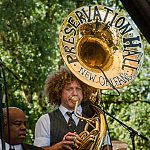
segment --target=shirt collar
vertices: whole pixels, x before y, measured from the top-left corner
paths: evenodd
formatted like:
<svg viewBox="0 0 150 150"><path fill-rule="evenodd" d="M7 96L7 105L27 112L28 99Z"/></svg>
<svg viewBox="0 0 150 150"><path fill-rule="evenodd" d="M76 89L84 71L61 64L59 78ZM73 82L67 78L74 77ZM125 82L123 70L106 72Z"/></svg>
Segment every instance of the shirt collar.
<svg viewBox="0 0 150 150"><path fill-rule="evenodd" d="M22 148L21 144L17 145L14 145L15 150L22 150L21 146Z"/></svg>
<svg viewBox="0 0 150 150"><path fill-rule="evenodd" d="M64 116L65 115L67 111L71 111L69 110L63 106L61 105L60 104L59 109L63 115ZM82 108L80 104L77 108L77 113L80 114L82 113Z"/></svg>

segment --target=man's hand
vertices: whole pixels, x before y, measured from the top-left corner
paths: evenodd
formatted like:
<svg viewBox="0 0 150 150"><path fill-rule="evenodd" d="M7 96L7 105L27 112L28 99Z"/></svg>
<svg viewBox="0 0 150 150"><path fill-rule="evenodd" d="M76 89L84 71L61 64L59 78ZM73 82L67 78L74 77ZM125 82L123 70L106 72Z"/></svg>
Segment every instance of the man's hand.
<svg viewBox="0 0 150 150"><path fill-rule="evenodd" d="M72 145L70 145L72 149L73 150L78 149L81 144L82 139L80 138L78 134L75 133L77 132L71 133L73 132L68 132L64 137L63 139L67 141L73 142L72 143Z"/></svg>
<svg viewBox="0 0 150 150"><path fill-rule="evenodd" d="M82 140L79 136L78 134L77 136L76 132L72 133L72 132L68 132L63 138L63 140L58 143L57 143L54 145L50 147L45 147L44 150L74 150L78 149L79 145L80 147L81 141Z"/></svg>

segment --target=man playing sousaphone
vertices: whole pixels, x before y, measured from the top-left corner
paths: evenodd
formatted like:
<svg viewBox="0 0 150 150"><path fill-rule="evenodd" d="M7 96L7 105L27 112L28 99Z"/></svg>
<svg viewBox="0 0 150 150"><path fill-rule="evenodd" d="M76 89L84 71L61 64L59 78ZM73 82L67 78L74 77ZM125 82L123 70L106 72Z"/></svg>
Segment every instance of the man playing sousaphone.
<svg viewBox="0 0 150 150"><path fill-rule="evenodd" d="M102 142L101 148L105 150L107 149L111 149L111 145L110 140L108 137L104 139L98 135L94 127L89 125L90 131L92 131L93 135L89 132L84 130L86 126L87 121L83 119L85 118L92 117L94 113L92 109L90 109L89 105L90 101L89 100L92 93L95 89L87 85L74 76L66 67L61 67L60 70L50 74L47 79L45 83L45 91L48 97L50 103L58 105L58 108L52 112L42 115L39 119L36 124L35 133L35 139L34 144L37 146L42 147L46 150L69 150L78 149L87 150L94 149L93 143L97 144L95 137L100 137ZM78 104L76 110L78 112L74 112L76 104L76 101L78 101ZM84 118L82 119L76 116L76 113ZM87 134L85 138L85 135L79 136L83 132ZM68 112L72 113L72 116L69 116ZM74 100L75 97L77 100ZM88 137L89 135L89 139L87 139Z"/></svg>
<svg viewBox="0 0 150 150"><path fill-rule="evenodd" d="M59 44L62 56L68 69L64 66L54 73L49 75L45 83L45 91L48 97L50 103L58 105L58 108L52 112L44 115L37 121L35 131L35 139L34 144L38 146L43 147L47 150L75 150L89 150L112 149L110 138L106 133L106 122L103 113L95 103L91 97L93 93L96 94L97 89L112 90L117 88L121 88L129 84L136 77L142 62L142 56L143 56L141 40L139 34L136 29L128 19L122 15L108 7L99 5L89 5L78 8L69 14L64 21L61 27L59 35Z"/></svg>

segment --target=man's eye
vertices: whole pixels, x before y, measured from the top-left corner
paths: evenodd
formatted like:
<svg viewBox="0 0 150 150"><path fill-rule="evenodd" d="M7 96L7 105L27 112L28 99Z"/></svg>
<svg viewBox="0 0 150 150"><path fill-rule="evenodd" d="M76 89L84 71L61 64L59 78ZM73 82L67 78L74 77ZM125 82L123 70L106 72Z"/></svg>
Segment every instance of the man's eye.
<svg viewBox="0 0 150 150"><path fill-rule="evenodd" d="M20 123L15 123L14 125L18 126L22 125Z"/></svg>
<svg viewBox="0 0 150 150"><path fill-rule="evenodd" d="M67 91L71 91L73 89L69 88L66 88Z"/></svg>
<svg viewBox="0 0 150 150"><path fill-rule="evenodd" d="M77 90L82 91L82 89L81 88L77 88Z"/></svg>
<svg viewBox="0 0 150 150"><path fill-rule="evenodd" d="M15 123L11 123L16 126L20 126L21 124L21 122L13 122Z"/></svg>

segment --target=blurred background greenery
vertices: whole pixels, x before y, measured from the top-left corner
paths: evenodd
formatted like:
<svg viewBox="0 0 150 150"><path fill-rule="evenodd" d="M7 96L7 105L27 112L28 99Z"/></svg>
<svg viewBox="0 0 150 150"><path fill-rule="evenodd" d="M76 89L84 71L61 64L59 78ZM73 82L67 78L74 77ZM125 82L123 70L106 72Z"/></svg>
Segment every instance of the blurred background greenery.
<svg viewBox="0 0 150 150"><path fill-rule="evenodd" d="M54 106L51 106L44 95L43 90L44 83L47 76L50 72L57 69L63 63L60 54L58 43L59 30L64 18L72 11L78 7L90 4L101 4L121 10L125 9L119 0L53 0L0 0L0 56L5 74L7 85L7 95L9 106L16 106L23 109L25 112L27 117L28 135L26 141L28 143L33 143L34 137L34 129L37 119L43 114L54 109ZM150 46L141 33L141 35L144 45L144 60L142 68L137 78L128 86L120 90L121 95L117 96L103 95L104 107L106 111L138 132L149 139L150 137L150 85ZM108 116L107 115L107 120L112 140L120 140L128 144L129 149L132 149L132 142L130 136L130 132L116 121ZM135 144L137 150L146 150L150 147L149 143L138 136L135 136Z"/></svg>

